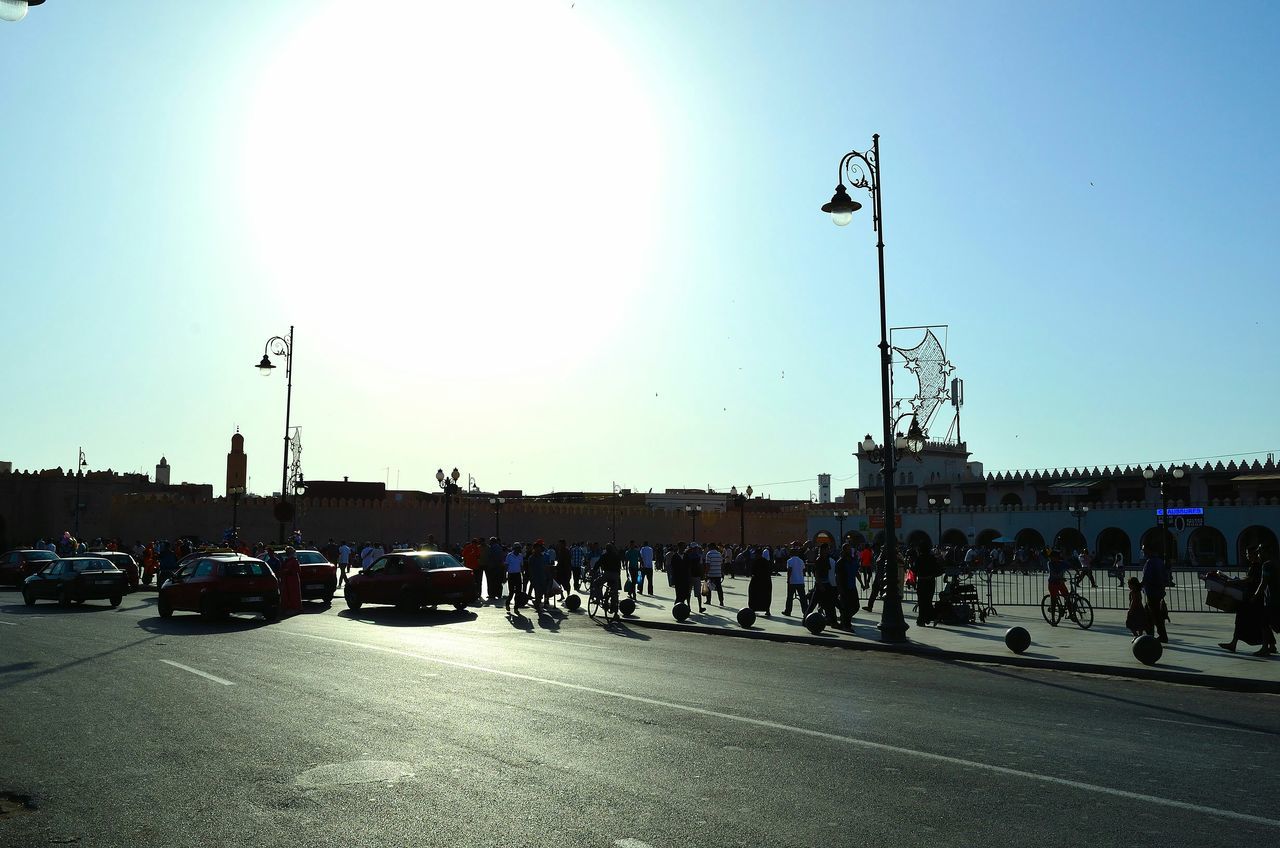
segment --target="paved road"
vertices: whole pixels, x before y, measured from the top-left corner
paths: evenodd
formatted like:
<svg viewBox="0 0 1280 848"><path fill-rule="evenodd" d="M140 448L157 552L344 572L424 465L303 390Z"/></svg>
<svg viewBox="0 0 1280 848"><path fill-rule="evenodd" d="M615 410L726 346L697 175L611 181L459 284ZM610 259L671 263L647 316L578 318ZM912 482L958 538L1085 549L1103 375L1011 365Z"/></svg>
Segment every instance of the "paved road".
<svg viewBox="0 0 1280 848"><path fill-rule="evenodd" d="M451 845L783 846L1158 845L1276 844L1280 701L1275 697L676 633L600 627L581 615L507 620L499 610L411 615L383 609L313 611L270 627L248 618L213 626L193 616L155 617L153 595L133 595L116 612L95 603L67 610L43 604L31 609L0 593L0 790L35 796L38 810L0 819L0 846Z"/></svg>

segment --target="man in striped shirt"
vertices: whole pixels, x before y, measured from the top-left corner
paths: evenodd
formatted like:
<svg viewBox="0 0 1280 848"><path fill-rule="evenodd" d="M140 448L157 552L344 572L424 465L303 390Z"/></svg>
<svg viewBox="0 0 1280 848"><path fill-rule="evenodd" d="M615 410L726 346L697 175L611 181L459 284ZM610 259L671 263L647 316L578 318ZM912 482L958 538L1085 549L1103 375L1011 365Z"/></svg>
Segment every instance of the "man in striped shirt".
<svg viewBox="0 0 1280 848"><path fill-rule="evenodd" d="M724 556L716 542L710 542L703 558L705 578L709 585L706 595L708 603L710 602L710 593L713 589L718 595L719 606L724 606L724 598L722 585Z"/></svg>

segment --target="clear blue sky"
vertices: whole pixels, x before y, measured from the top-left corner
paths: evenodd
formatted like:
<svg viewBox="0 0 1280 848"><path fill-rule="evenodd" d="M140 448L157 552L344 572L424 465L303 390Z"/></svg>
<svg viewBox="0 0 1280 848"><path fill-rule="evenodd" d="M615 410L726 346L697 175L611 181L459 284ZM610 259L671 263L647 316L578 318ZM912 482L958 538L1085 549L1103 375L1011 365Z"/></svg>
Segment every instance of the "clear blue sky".
<svg viewBox="0 0 1280 848"><path fill-rule="evenodd" d="M879 421L874 235L866 214L839 230L817 209L832 193L839 156L881 134L890 324L949 324L949 352L968 388L963 435L989 470L1168 460L1280 448L1276 383L1277 167L1280 13L1273 3L1087 3L567 2L96 3L50 0L21 23L0 25L5 155L0 171L0 270L5 318L0 456L23 468L70 466L82 444L93 468L148 469L165 453L180 480L221 482L233 428L245 433L254 490L278 487L284 375L261 380L252 369L268 336L298 325L294 410L308 478L372 479L431 489L435 467L456 465L486 488L588 489L751 484L775 497L806 497L823 471L852 486L854 442Z"/></svg>

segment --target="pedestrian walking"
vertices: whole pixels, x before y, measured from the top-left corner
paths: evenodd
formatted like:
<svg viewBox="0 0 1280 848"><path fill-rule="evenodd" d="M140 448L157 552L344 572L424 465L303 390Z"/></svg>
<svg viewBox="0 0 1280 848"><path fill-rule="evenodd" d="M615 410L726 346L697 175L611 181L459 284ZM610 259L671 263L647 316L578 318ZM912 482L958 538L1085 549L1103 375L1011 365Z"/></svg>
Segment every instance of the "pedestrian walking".
<svg viewBox="0 0 1280 848"><path fill-rule="evenodd" d="M704 595L709 598L709 592L703 585L704 571L700 549L696 543L691 542L685 551L684 556L689 572L691 585L697 589L697 595L699 602L699 613L705 612Z"/></svg>
<svg viewBox="0 0 1280 848"><path fill-rule="evenodd" d="M506 552L496 536L489 538L486 553L486 561L485 574L487 582L487 598L496 605L502 601L506 567L505 558Z"/></svg>
<svg viewBox="0 0 1280 848"><path fill-rule="evenodd" d="M772 580L773 574L770 560L763 556L763 552L757 549L750 552L749 556L750 578L748 586L748 607L754 611L761 612L767 617L771 617Z"/></svg>
<svg viewBox="0 0 1280 848"><path fill-rule="evenodd" d="M1232 639L1219 645L1227 651L1234 653L1239 642L1261 646L1254 656L1267 656L1276 652L1275 636L1269 622L1266 606L1266 585L1263 579L1263 566L1260 548L1253 548L1246 553L1248 569L1242 585L1244 597L1239 603L1236 611Z"/></svg>
<svg viewBox="0 0 1280 848"><path fill-rule="evenodd" d="M681 542L668 553L669 558L667 568L668 577L674 589L676 604L682 603L691 608L692 572L689 561L685 556L686 548L685 543Z"/></svg>
<svg viewBox="0 0 1280 848"><path fill-rule="evenodd" d="M288 546L285 550L285 555L279 566L280 590L280 606L283 613L290 614L301 612L302 608L300 565L294 547Z"/></svg>
<svg viewBox="0 0 1280 848"><path fill-rule="evenodd" d="M842 545L840 556L836 560L837 602L839 614L838 627L847 630L852 630L852 619L860 604L858 589L859 583L860 560L855 552L852 543Z"/></svg>
<svg viewBox="0 0 1280 848"><path fill-rule="evenodd" d="M805 564L798 546L792 549L790 557L786 561L785 565L787 572L787 594L783 614L789 617L792 613L793 598L798 599L802 617L808 613L805 607Z"/></svg>
<svg viewBox="0 0 1280 848"><path fill-rule="evenodd" d="M724 597L722 585L723 577L724 556L716 542L710 542L703 558L704 573L707 584L706 595L709 604L712 590L717 593L719 606L724 607Z"/></svg>
<svg viewBox="0 0 1280 848"><path fill-rule="evenodd" d="M511 551L505 555L504 563L508 587L508 595L505 606L507 611L511 611L514 603L514 608L517 614L522 605L522 583L524 568L524 557L521 543L517 542L513 546Z"/></svg>
<svg viewBox="0 0 1280 848"><path fill-rule="evenodd" d="M917 598L917 624L921 626L936 623L934 608L934 597L937 579L943 572L942 566L928 544L921 542L917 548L914 569Z"/></svg>
<svg viewBox="0 0 1280 848"><path fill-rule="evenodd" d="M640 558L640 568L639 581L636 587L636 593L641 594L647 582L649 596L653 595L653 584L655 552L646 539L639 550Z"/></svg>
<svg viewBox="0 0 1280 848"><path fill-rule="evenodd" d="M1167 644L1169 640L1166 629L1166 616L1164 605L1166 589L1169 579L1163 558L1150 553L1144 545L1143 550L1145 557L1140 583L1146 604L1148 619L1146 630L1147 635L1153 635L1153 627L1161 642Z"/></svg>
<svg viewBox="0 0 1280 848"><path fill-rule="evenodd" d="M347 582L351 563L352 549L349 543L345 539L338 548L338 561L339 575L338 586L341 587Z"/></svg>
<svg viewBox="0 0 1280 848"><path fill-rule="evenodd" d="M1078 569L1073 581L1073 585L1078 588L1085 579L1087 578L1092 588L1097 588L1097 584L1093 574L1093 556L1087 547L1077 553Z"/></svg>

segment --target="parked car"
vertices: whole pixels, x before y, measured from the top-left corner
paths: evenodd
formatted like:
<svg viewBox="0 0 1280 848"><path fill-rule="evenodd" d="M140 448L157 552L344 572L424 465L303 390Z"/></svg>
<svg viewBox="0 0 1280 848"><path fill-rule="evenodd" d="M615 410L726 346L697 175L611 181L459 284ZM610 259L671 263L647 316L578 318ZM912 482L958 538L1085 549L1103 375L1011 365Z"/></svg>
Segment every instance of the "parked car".
<svg viewBox="0 0 1280 848"><path fill-rule="evenodd" d="M337 567L317 550L296 550L295 554L300 566L301 596L303 600L321 600L330 605L336 591L337 581ZM273 548L275 554L283 560L286 556L284 548Z"/></svg>
<svg viewBox="0 0 1280 848"><path fill-rule="evenodd" d="M131 592L138 589L140 582L140 570L138 564L130 554L122 551L91 551L88 555L107 559L126 575Z"/></svg>
<svg viewBox="0 0 1280 848"><path fill-rule="evenodd" d="M107 599L112 607L120 605L123 595L128 592L127 577L108 559L87 556L56 559L25 579L22 588L24 601L29 606L34 605L38 599L57 600L61 606L69 606L72 602L83 603L88 600Z"/></svg>
<svg viewBox="0 0 1280 848"><path fill-rule="evenodd" d="M261 560L235 553L219 553L187 558L158 590L157 611L162 618L168 618L176 611L193 611L210 620L226 619L231 612L259 612L269 621L277 621L280 613L279 583L269 566Z"/></svg>
<svg viewBox="0 0 1280 848"><path fill-rule="evenodd" d="M0 584L21 588L23 581L31 574L39 570L45 563L58 559L57 554L51 551L39 549L21 549L9 551L0 556Z"/></svg>
<svg viewBox="0 0 1280 848"><path fill-rule="evenodd" d="M358 610L366 603L394 605L402 609L416 610L424 606L434 607L441 604L452 604L459 612L478 598L473 572L447 553L431 551L402 551L384 555L373 562L370 567L348 579L344 592L349 609Z"/></svg>

